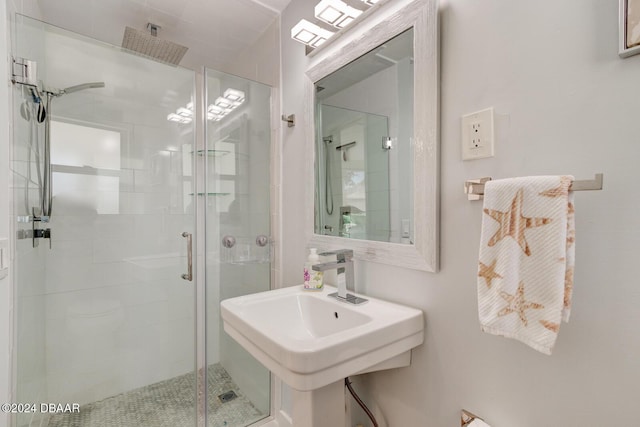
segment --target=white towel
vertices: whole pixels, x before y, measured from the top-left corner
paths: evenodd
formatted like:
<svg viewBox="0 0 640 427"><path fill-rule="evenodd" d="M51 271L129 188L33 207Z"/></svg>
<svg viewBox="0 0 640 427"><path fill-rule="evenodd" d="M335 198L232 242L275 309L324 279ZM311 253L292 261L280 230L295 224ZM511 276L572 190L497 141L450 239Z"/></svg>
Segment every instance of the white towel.
<svg viewBox="0 0 640 427"><path fill-rule="evenodd" d="M519 340L544 354L551 354L559 329L561 320L569 321L575 254L575 232L573 194L569 189L573 180L573 176L538 176L490 181L485 184L484 203L478 275L478 299L480 323L483 331Z"/></svg>

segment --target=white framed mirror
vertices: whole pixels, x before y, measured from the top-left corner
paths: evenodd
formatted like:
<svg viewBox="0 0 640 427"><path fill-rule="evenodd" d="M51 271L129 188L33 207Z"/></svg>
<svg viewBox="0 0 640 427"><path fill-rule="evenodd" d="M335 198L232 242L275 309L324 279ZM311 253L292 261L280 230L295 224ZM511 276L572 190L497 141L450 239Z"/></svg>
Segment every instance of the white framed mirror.
<svg viewBox="0 0 640 427"><path fill-rule="evenodd" d="M306 134L306 191L307 199L305 217L310 245L324 249L351 248L358 259L433 272L438 271L439 229L439 100L437 0L407 0L385 2L354 26L341 31L336 40L314 52L306 77L306 118L309 125ZM362 82L380 80L376 74L393 72L396 82L412 77L413 84L395 84L394 91L407 93L388 96L381 88L377 95L357 100L355 93L371 93L371 84L366 88ZM389 113L380 113L390 109L389 105L375 107L373 103L375 98L397 106Z"/></svg>

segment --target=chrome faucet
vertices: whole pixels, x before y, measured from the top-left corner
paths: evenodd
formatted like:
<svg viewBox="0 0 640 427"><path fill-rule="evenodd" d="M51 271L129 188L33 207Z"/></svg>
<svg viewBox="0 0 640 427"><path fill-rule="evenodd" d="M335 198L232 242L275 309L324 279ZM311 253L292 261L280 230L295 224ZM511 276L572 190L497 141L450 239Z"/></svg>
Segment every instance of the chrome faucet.
<svg viewBox="0 0 640 427"><path fill-rule="evenodd" d="M324 271L337 269L337 285L338 291L329 295L341 301L356 304L361 304L367 301L367 300L348 293L346 289L355 290L353 262L353 251L349 249L342 249L340 250L330 251L319 253L320 256L325 256L336 255L336 261L334 261L313 265L312 268L315 271Z"/></svg>

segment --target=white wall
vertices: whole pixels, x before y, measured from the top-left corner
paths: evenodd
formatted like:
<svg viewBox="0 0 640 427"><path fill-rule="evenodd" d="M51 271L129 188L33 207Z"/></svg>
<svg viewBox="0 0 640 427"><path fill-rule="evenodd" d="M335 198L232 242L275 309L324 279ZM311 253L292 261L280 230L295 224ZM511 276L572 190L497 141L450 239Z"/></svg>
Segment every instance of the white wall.
<svg viewBox="0 0 640 427"><path fill-rule="evenodd" d="M232 63L227 64L219 70L275 87L279 86L279 77L280 57L278 48L280 43L280 19L275 19L274 21L260 37L255 43L246 49L237 56Z"/></svg>
<svg viewBox="0 0 640 427"><path fill-rule="evenodd" d="M457 425L462 407L479 414L494 426L608 426L629 424L629 409L636 406L640 373L638 368L640 301L635 269L640 232L635 184L640 146L638 130L640 56L622 60L617 57L617 2L602 0L581 0L526 2L443 0L441 4L441 214L441 272L431 274L358 261L355 275L360 292L421 308L426 314L425 344L413 353L412 367L367 375L359 382L370 403L377 402L390 426L441 427ZM604 191L577 193L577 258L572 322L562 326L553 356L544 356L518 342L480 332L477 316L476 273L482 205L468 201L462 191L463 180L489 175L496 178L527 175L571 173L579 178L591 178L596 171L605 173ZM300 284L299 270L304 261L304 221L298 211L304 195L302 161L305 123L299 122L295 128L284 132L283 163L284 285ZM301 17L311 18L316 0L294 0L282 15L283 112L302 115L303 109L303 76L307 63L303 47L289 38L289 30ZM462 163L460 156L460 116L492 105L496 112L496 158Z"/></svg>

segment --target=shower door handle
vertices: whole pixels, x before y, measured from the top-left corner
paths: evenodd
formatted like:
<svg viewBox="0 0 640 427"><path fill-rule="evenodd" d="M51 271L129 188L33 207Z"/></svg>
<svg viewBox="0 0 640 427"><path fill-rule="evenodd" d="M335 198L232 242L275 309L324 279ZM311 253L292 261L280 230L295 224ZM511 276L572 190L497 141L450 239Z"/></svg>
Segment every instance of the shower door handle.
<svg viewBox="0 0 640 427"><path fill-rule="evenodd" d="M193 262L192 239L192 234L184 231L181 235L187 239L187 273L181 275L182 279L189 281L193 281L193 273L192 275L193 267Z"/></svg>

